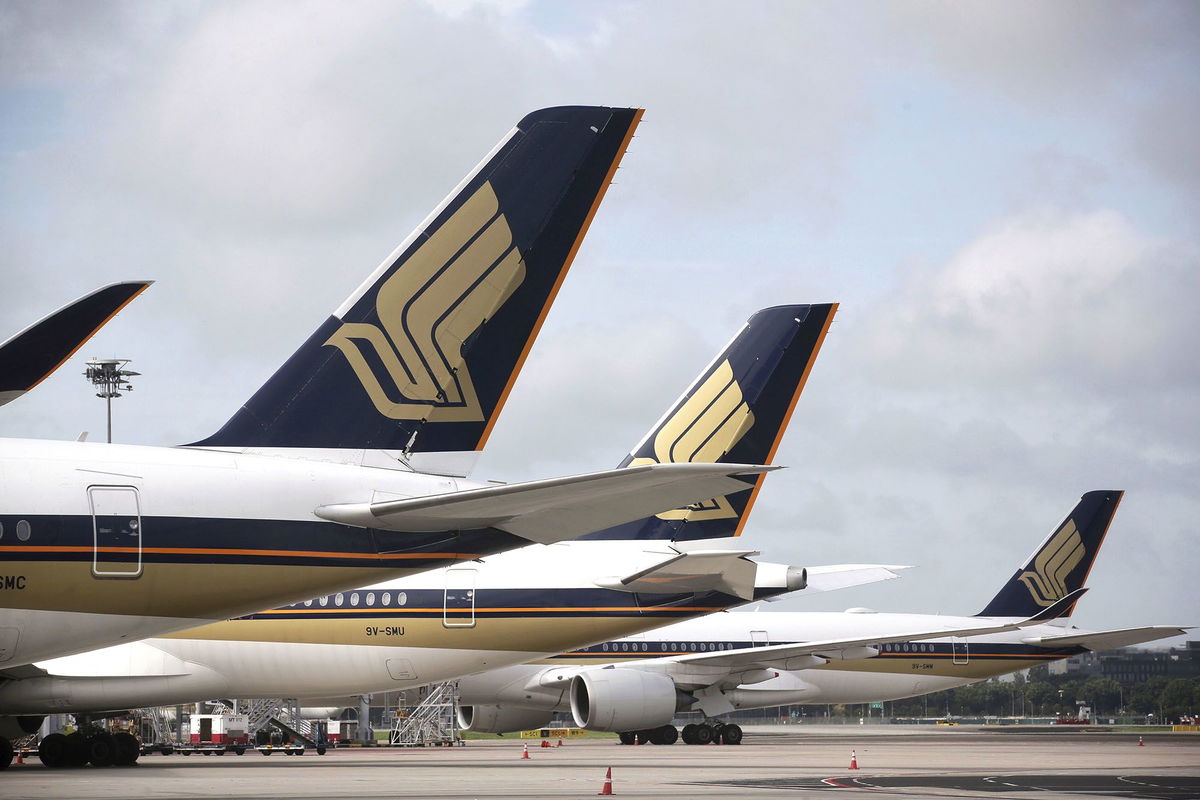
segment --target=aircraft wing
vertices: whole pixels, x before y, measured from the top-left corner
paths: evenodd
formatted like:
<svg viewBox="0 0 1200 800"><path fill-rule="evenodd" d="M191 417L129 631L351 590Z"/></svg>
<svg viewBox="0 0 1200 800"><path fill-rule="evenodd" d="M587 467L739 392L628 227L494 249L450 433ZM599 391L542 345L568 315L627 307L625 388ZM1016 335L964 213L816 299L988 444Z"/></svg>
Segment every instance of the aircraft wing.
<svg viewBox="0 0 1200 800"><path fill-rule="evenodd" d="M762 474L777 467L714 463L671 463L636 466L574 476L482 488L425 497L370 503L324 505L314 511L319 518L363 527L404 532L420 532L496 528L538 543L554 543L715 497L751 489L755 485L738 477Z"/></svg>
<svg viewBox="0 0 1200 800"><path fill-rule="evenodd" d="M894 579L901 577L897 572L911 567L899 565L850 564L816 566L807 568L807 584L805 594L830 591Z"/></svg>
<svg viewBox="0 0 1200 800"><path fill-rule="evenodd" d="M152 281L135 281L111 284L100 288L51 313L0 344L0 406L10 402L33 388L57 369L117 313L150 285Z"/></svg>
<svg viewBox="0 0 1200 800"><path fill-rule="evenodd" d="M1094 632L1084 632L1054 636L1034 637L1023 639L1023 643L1042 647L1061 647L1080 646L1092 651L1114 649L1184 634L1193 628L1189 626L1148 626L1144 627Z"/></svg>
<svg viewBox="0 0 1200 800"><path fill-rule="evenodd" d="M789 670L802 669L823 664L831 660L846 660L872 657L878 654L877 645L947 637L965 637L1013 631L1051 619L1071 603L1076 602L1087 589L1081 589L1067 595L1035 616L1011 622L984 624L969 628L945 628L938 630L931 629L897 632L893 634L846 639L836 639L683 655L657 661L676 663L683 667L722 668L728 671L758 668L771 668Z"/></svg>

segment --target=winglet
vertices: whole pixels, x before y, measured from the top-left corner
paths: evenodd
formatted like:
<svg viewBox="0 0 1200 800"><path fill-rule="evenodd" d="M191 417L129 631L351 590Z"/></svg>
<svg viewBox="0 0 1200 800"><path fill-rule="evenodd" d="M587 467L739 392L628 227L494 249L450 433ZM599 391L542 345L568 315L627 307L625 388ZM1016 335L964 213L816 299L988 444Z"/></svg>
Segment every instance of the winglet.
<svg viewBox="0 0 1200 800"><path fill-rule="evenodd" d="M1090 590L1086 586L1068 593L1048 607L1027 619L1026 623L1035 623L1047 621L1070 615L1076 602Z"/></svg>
<svg viewBox="0 0 1200 800"><path fill-rule="evenodd" d="M121 310L150 285L153 281L132 281L112 284L99 288L46 316L0 344L0 406L8 403L35 387L55 371Z"/></svg>

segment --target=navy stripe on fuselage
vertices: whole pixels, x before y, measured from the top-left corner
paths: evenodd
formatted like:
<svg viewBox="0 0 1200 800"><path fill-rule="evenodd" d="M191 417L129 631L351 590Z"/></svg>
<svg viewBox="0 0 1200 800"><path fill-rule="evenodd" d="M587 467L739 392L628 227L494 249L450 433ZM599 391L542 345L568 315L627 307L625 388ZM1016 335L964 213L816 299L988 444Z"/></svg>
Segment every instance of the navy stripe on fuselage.
<svg viewBox="0 0 1200 800"><path fill-rule="evenodd" d="M1043 659L1049 660L1065 658L1084 652L1082 647L1049 648L1019 643L995 643L989 642L971 643L967 651L954 652L951 642L922 642L911 645L888 645L888 647L923 646L923 651L883 651L873 658L898 661L915 660L939 660L967 658L971 661L994 659L1020 660ZM551 657L557 659L592 660L599 662L616 659L629 660L712 653L731 650L749 649L765 646L760 642L727 640L702 642L692 641L620 641L606 642ZM803 644L803 642L773 642L769 645Z"/></svg>
<svg viewBox="0 0 1200 800"><path fill-rule="evenodd" d="M474 613L477 618L525 618L636 617L648 615L669 618L686 618L727 608L742 603L741 599L719 592L692 594L665 594L633 593L595 587L498 589L483 587L474 590ZM345 592L250 615L242 619L303 620L327 620L373 618L385 618L398 620L442 617L446 609L446 592L442 589L419 589L389 588ZM460 599L459 605L450 607L450 616L471 614L471 603ZM758 589L758 597L768 597L785 590Z"/></svg>
<svg viewBox="0 0 1200 800"><path fill-rule="evenodd" d="M318 565L349 567L402 567L410 562L423 570L525 545L527 541L508 533L493 529L396 535L335 523L316 521L141 516L140 541L142 563L203 564ZM4 530L15 531L19 520L29 523L29 539L5 538L0 544L0 558L10 561L91 562L95 555L94 524L91 515L0 515ZM138 543L134 538L127 547L103 547L100 552L122 561L135 554Z"/></svg>

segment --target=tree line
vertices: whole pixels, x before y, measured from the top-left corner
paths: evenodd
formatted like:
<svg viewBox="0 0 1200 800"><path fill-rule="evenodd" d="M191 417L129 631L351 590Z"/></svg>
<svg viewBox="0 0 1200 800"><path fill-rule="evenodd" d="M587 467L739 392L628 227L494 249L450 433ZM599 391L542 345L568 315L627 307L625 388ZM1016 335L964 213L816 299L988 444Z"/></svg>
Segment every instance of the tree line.
<svg viewBox="0 0 1200 800"><path fill-rule="evenodd" d="M1000 716L1076 717L1081 705L1090 707L1095 718L1108 718L1152 715L1162 722L1200 714L1200 678L1170 678L1158 675L1140 683L1123 684L1111 678L1052 675L1044 666L1030 670L1028 677L1019 673L1004 681L993 679L919 697L887 702L883 713L889 717ZM861 705L833 709L833 715L861 716L868 713Z"/></svg>

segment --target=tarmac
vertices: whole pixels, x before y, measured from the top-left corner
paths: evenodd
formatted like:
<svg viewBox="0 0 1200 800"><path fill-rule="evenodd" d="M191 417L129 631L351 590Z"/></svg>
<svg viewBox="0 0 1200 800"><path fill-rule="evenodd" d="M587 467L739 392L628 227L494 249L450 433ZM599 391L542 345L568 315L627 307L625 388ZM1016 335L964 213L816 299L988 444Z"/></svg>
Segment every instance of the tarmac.
<svg viewBox="0 0 1200 800"><path fill-rule="evenodd" d="M831 798L831 793L898 797L1075 798L1200 798L1200 734L1149 734L1141 747L1136 735L1076 730L1042 732L982 727L816 726L750 726L741 746L622 746L611 740L575 739L561 747L541 748L537 740L512 739L475 741L453 748L349 748L301 756L228 755L220 757L146 755L132 768L47 770L36 760L0 772L0 792L6 798L227 798L274 797L300 799L418 797L441 798L583 798L601 793L607 768L612 768L613 796L626 798L707 797ZM530 759L521 758L522 744L529 743ZM860 769L849 770L852 749Z"/></svg>

